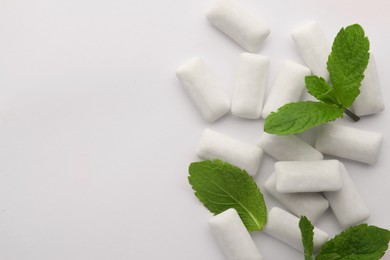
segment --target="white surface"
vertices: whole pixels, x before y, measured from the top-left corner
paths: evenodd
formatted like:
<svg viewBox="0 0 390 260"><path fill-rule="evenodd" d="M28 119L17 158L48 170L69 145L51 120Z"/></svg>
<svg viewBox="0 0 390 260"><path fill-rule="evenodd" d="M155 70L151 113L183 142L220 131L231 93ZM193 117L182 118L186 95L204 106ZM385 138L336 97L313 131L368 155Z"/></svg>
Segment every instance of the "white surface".
<svg viewBox="0 0 390 260"><path fill-rule="evenodd" d="M195 150L203 129L210 127L246 142L256 143L261 132L263 120L245 120L228 115L212 124L205 123L175 77L175 69L193 56L204 56L231 95L241 48L207 22L205 14L212 2L205 0L167 0L163 1L105 0L0 0L0 11L0 260L47 260L170 259L175 260L224 259L206 224L212 215L196 200L187 181L187 166L196 159ZM385 0L362 1L310 0L273 1L242 0L242 4L270 25L273 30L258 53L270 57L270 84L285 58L303 63L290 37L292 29L311 20L317 20L331 42L341 26L357 22L362 24L370 38L372 51L376 56L379 77L386 104L390 99L390 75L387 71L390 66L390 38L387 30L390 26L389 2ZM343 160L371 213L368 223L390 229L389 185L390 181L389 110L380 114L364 118L356 124L345 118L341 121L359 128L383 133L385 139L378 163L371 166L351 161ZM263 233L256 233L252 235L264 259L302 260L303 254ZM333 214L328 212L315 224L332 236L342 230ZM272 172L274 160L266 155L256 179L261 187ZM263 192L269 208L280 205Z"/></svg>

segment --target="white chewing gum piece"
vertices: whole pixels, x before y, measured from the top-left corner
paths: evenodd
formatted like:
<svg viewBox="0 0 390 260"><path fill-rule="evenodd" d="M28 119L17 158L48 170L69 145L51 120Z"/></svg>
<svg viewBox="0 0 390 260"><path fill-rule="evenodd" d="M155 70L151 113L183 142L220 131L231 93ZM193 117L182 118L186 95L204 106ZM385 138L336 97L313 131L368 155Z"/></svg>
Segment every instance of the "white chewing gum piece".
<svg viewBox="0 0 390 260"><path fill-rule="evenodd" d="M299 217L303 215L307 217L314 224L322 214L326 211L329 205L328 201L322 196L318 193L291 193L287 194L285 193L281 193L276 190L276 180L274 172L264 184L264 187L268 193L274 197L278 201L294 214Z"/></svg>
<svg viewBox="0 0 390 260"><path fill-rule="evenodd" d="M264 152L265 152L278 161L302 161L323 160L323 154L308 144L298 137L293 135L284 136L280 136L271 134L264 132L261 136L259 141L258 146L262 148Z"/></svg>
<svg viewBox="0 0 390 260"><path fill-rule="evenodd" d="M299 218L280 208L273 207L268 214L268 221L263 230L268 234L272 236L298 250L303 252L303 247L301 237L301 233L299 227ZM328 240L329 236L327 233L316 227L314 227L314 250L315 252Z"/></svg>
<svg viewBox="0 0 390 260"><path fill-rule="evenodd" d="M280 70L272 87L269 95L263 108L262 112L262 116L264 119L272 112L276 111L280 107L286 104L291 102L295 102L300 100L302 95L305 88L305 77L311 74L310 69L306 67L296 63L289 61L285 61Z"/></svg>
<svg viewBox="0 0 390 260"><path fill-rule="evenodd" d="M197 148L197 156L202 159L206 160L210 160L217 159L227 162L241 169L245 170L248 174L253 176L257 173L262 160L263 152L259 147L242 142L228 136L215 131L210 129L205 129L203 133L199 144Z"/></svg>
<svg viewBox="0 0 390 260"><path fill-rule="evenodd" d="M261 115L264 99L265 89L269 71L269 59L264 56L248 53L242 53L240 56L240 61L235 83L235 88L232 100L232 105L231 110L233 115L240 117L251 119L258 119Z"/></svg>
<svg viewBox="0 0 390 260"><path fill-rule="evenodd" d="M316 139L315 148L321 152L327 154L357 161L369 164L375 164L378 159L379 153L381 149L383 141L383 135L379 133L357 129L355 128L333 123L329 123L321 126Z"/></svg>
<svg viewBox="0 0 390 260"><path fill-rule="evenodd" d="M209 226L213 235L220 247L227 260L240 260L238 259L247 260L262 260L262 257L249 233L244 225L235 209L229 209L213 217L209 221Z"/></svg>
<svg viewBox="0 0 390 260"><path fill-rule="evenodd" d="M176 74L182 85L206 121L210 122L214 121L229 111L231 106L230 98L228 96L217 81L213 73L199 57L195 57L177 69Z"/></svg>
<svg viewBox="0 0 390 260"><path fill-rule="evenodd" d="M331 46L322 31L317 22L312 21L297 28L293 31L291 35L294 42L301 56L314 75L321 76L327 81L329 80L329 74L327 68L327 63L328 57L331 51Z"/></svg>
<svg viewBox="0 0 390 260"><path fill-rule="evenodd" d="M329 202L330 206L336 217L341 226L345 228L356 225L363 222L369 218L369 211L365 203L361 197L354 183L346 169L344 165L341 163L342 174L343 182L343 187L339 191L331 192L325 192L324 194Z"/></svg>
<svg viewBox="0 0 390 260"><path fill-rule="evenodd" d="M338 160L320 160L318 161L281 161L275 163L276 188L278 192L284 193L307 192L314 192L333 191L340 190L342 186L341 165Z"/></svg>
<svg viewBox="0 0 390 260"><path fill-rule="evenodd" d="M255 16L250 13L239 5L238 2L229 0L216 0L206 15L206 16L210 23L227 35L249 52L257 52L261 46L262 42L266 39L270 32L269 26Z"/></svg>
<svg viewBox="0 0 390 260"><path fill-rule="evenodd" d="M366 70L365 71L365 75L364 79L361 84L360 93L355 100L352 106L354 113L359 116L362 116L379 113L383 111L385 107L377 70L376 63L374 56L370 52L370 59Z"/></svg>

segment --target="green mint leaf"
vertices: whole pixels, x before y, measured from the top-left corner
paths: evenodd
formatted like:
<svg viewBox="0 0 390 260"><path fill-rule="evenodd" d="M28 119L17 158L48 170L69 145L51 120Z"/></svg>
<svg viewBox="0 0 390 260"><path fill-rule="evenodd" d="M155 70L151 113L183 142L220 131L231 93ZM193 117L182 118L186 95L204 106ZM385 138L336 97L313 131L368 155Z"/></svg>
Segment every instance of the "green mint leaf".
<svg viewBox="0 0 390 260"><path fill-rule="evenodd" d="M379 228L375 226L369 226L366 224L361 224L361 225L350 227L324 244L316 258L316 260L376 260L382 257L387 249L390 238L390 231L385 229Z"/></svg>
<svg viewBox="0 0 390 260"><path fill-rule="evenodd" d="M335 105L332 105L320 102L304 101L306 102L297 102L289 103L279 108L277 112L272 112L266 119L264 126L264 131L271 134L285 135L301 133L308 129L316 126L322 123L332 121L343 116L343 110Z"/></svg>
<svg viewBox="0 0 390 260"><path fill-rule="evenodd" d="M248 231L260 231L266 223L267 219L267 211L263 196L253 178L244 171L234 166L219 160L212 161L204 161L191 163L189 170L189 175L188 179L194 191L196 196L204 205L208 209L214 214L218 214L230 208L236 209Z"/></svg>
<svg viewBox="0 0 390 260"><path fill-rule="evenodd" d="M306 76L305 79L306 87L309 93L313 96L319 100L329 104L334 104L339 105L339 102L337 101L333 87L328 84L324 78L312 75L313 76Z"/></svg>
<svg viewBox="0 0 390 260"><path fill-rule="evenodd" d="M303 246L304 248L305 260L312 260L313 251L314 245L313 246L314 232L314 227L306 216L302 216L300 219L299 223L299 227L301 232Z"/></svg>
<svg viewBox="0 0 390 260"><path fill-rule="evenodd" d="M354 24L340 30L333 43L332 51L328 58L327 67L330 74L330 78L338 101L346 108L351 106L358 95L359 95L361 82L364 78L364 72L367 66L370 57L369 50L370 45L363 29L360 25Z"/></svg>

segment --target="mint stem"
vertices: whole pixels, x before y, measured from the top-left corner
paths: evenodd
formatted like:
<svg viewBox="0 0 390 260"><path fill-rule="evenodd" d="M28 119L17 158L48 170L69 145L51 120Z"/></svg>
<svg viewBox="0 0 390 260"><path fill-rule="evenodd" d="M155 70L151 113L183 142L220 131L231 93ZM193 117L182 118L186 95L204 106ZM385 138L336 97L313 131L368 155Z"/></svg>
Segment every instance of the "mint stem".
<svg viewBox="0 0 390 260"><path fill-rule="evenodd" d="M347 109L344 109L344 112L352 119L356 122L360 120L360 117L355 114L351 111Z"/></svg>

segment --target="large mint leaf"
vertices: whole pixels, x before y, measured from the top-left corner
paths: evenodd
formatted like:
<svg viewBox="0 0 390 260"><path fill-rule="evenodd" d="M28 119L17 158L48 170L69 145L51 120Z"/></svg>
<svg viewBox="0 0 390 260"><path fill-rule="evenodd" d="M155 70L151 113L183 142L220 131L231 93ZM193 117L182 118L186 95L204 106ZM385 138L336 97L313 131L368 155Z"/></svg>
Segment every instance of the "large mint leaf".
<svg viewBox="0 0 390 260"><path fill-rule="evenodd" d="M369 226L366 224L361 224L361 225L350 227L324 244L317 255L316 260L377 260L382 257L387 249L390 238L390 231L385 229L379 228L375 226Z"/></svg>
<svg viewBox="0 0 390 260"><path fill-rule="evenodd" d="M265 203L262 195L258 187L251 176L248 175L245 171L227 163L219 160L205 161L191 163L189 170L189 181L199 200L214 214L218 214L230 208L236 209L248 231L256 231L261 230L266 223L267 219L267 212Z"/></svg>
<svg viewBox="0 0 390 260"><path fill-rule="evenodd" d="M351 106L358 95L359 95L361 82L364 78L364 72L368 64L370 54L369 51L370 44L368 39L365 35L363 28L358 23L344 28L342 28L337 35L333 43L332 51L328 58L327 67L330 74L330 78L338 101L346 108Z"/></svg>
<svg viewBox="0 0 390 260"><path fill-rule="evenodd" d="M264 126L264 131L271 134L284 135L295 134L304 132L306 130L316 126L322 123L332 121L343 116L343 110L335 105L318 102L307 101L305 102L297 102L289 103L279 108L277 112L272 112L266 119Z"/></svg>

